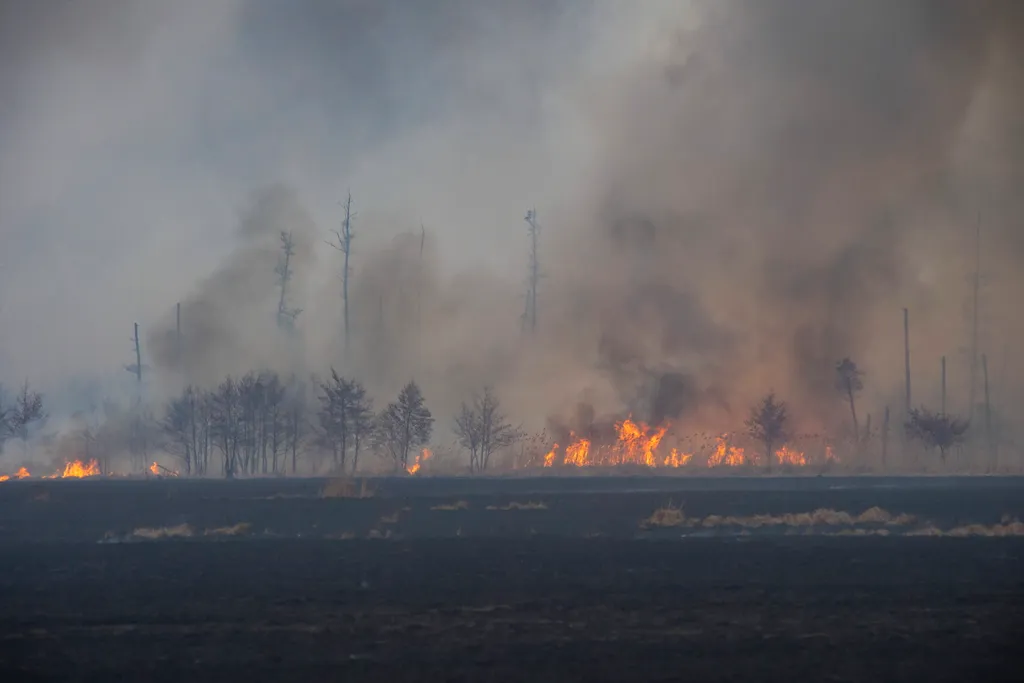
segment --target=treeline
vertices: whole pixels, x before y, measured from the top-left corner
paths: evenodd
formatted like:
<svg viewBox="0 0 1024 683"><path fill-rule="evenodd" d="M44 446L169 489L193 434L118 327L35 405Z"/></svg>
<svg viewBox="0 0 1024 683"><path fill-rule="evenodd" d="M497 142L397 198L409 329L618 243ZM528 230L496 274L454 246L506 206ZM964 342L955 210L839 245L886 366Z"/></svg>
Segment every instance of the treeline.
<svg viewBox="0 0 1024 683"><path fill-rule="evenodd" d="M434 422L418 384L410 381L394 400L377 413L362 383L342 377L332 369L327 381L301 381L294 377L284 380L274 372L249 373L239 378L227 377L214 389L204 391L191 385L169 404L159 426L165 441L163 448L179 457L184 474L201 475L220 473L227 477L298 472L300 456L313 450L328 455L333 471L356 471L361 453L367 450L386 456L395 472L408 468L411 454L429 442Z"/></svg>
<svg viewBox="0 0 1024 683"><path fill-rule="evenodd" d="M16 395L12 398L8 397L2 384L0 384L0 455L4 452L6 442L12 438L19 439L24 447L34 430L45 422L47 418L42 394L32 390L30 383L26 380Z"/></svg>

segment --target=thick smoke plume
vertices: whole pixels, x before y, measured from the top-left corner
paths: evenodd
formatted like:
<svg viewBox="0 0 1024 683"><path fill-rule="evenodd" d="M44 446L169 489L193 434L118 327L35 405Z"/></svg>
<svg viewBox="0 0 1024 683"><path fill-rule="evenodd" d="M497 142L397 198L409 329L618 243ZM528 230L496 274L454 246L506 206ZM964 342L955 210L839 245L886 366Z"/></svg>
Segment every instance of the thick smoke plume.
<svg viewBox="0 0 1024 683"><path fill-rule="evenodd" d="M1024 398L1024 366L1011 353L1024 328L1018 300L1024 292L1024 130L1024 10L1016 2L933 0L708 0L704 2L440 2L428 12L397 1L317 4L282 15L258 2L225 3L219 34L204 33L214 80L187 96L211 105L183 107L202 134L212 122L230 121L195 154L209 154L225 195L197 212L218 223L220 250L202 250L203 229L187 234L197 250L226 256L213 268L186 268L173 278L182 303L182 345L178 345L168 285L147 342L162 392L263 366L301 375L336 367L387 399L412 377L421 383L431 408L444 423L471 391L492 384L512 416L532 427L613 419L631 413L648 421L677 420L698 430L735 430L757 398L771 388L790 403L800 431L837 430L846 416L835 386L835 363L849 355L866 371L865 411L903 408L902 308L910 309L915 404L937 401L939 357L950 356L952 409L966 414L973 349L989 355L995 401L1007 413ZM337 201L351 188L356 212L349 278L352 344L343 345L340 254L326 245L342 216ZM538 330L523 333L527 240L522 214L535 205L542 225ZM291 304L304 309L288 334L274 323L279 232L292 231L297 242ZM980 221L983 280L977 348L971 326L975 236ZM180 16L200 17L204 10L186 2ZM253 55L260 69L239 69L237 61ZM224 204L244 207L234 226ZM233 99L217 99L212 85L228 87Z"/></svg>

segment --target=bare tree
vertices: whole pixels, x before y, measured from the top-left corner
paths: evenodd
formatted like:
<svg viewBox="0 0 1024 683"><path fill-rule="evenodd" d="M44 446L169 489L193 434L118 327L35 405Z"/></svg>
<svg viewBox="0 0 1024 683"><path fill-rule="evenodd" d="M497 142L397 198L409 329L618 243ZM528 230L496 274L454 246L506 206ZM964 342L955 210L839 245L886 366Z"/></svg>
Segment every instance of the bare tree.
<svg viewBox="0 0 1024 683"><path fill-rule="evenodd" d="M349 408L350 429L353 439L354 453L353 451L352 473L357 471L361 447L370 435L374 425L373 416L372 400L366 394L366 390L360 382L352 381L350 389L351 402Z"/></svg>
<svg viewBox="0 0 1024 683"><path fill-rule="evenodd" d="M289 308L288 303L288 286L294 274L291 268L291 259L295 253L295 243L291 233L282 231L280 235L281 255L274 272L278 275L279 303L277 313L277 324L281 329L290 330L294 327L295 319L302 312L302 308Z"/></svg>
<svg viewBox="0 0 1024 683"><path fill-rule="evenodd" d="M285 395L284 418L284 436L286 454L290 459L291 473L296 474L299 454L305 447L309 431L308 426L309 420L306 387L305 383L292 376L288 381Z"/></svg>
<svg viewBox="0 0 1024 683"><path fill-rule="evenodd" d="M211 427L215 442L222 455L222 470L225 478L233 478L237 473L237 464L241 438L240 430L241 404L237 382L230 376L223 381L211 395Z"/></svg>
<svg viewBox="0 0 1024 683"><path fill-rule="evenodd" d="M208 463L211 444L210 401L201 391L190 385L168 405L162 426L167 439L166 448L180 459L185 474L201 476L205 474Z"/></svg>
<svg viewBox="0 0 1024 683"><path fill-rule="evenodd" d="M9 425L10 433L21 441L23 448L27 448L27 443L33 427L45 421L47 417L44 407L44 403L42 394L31 390L30 383L26 380L14 400L14 404L10 410Z"/></svg>
<svg viewBox="0 0 1024 683"><path fill-rule="evenodd" d="M320 385L322 393L319 398L321 403L319 419L325 444L332 452L334 468L345 469L350 440L354 440L352 432L352 420L350 412L353 401L353 382L339 376L333 366L330 371L330 379Z"/></svg>
<svg viewBox="0 0 1024 683"><path fill-rule="evenodd" d="M854 361L847 357L838 362L836 366L836 386L838 391L842 393L848 401L852 418L853 432L855 442L859 440L860 431L855 402L855 397L863 388L863 372L859 369Z"/></svg>
<svg viewBox="0 0 1024 683"><path fill-rule="evenodd" d="M752 408L750 416L745 423L750 436L764 444L767 470L771 472L771 463L775 446L784 443L788 437L786 429L786 424L788 419L787 408L784 402L777 401L773 392L766 395L758 406Z"/></svg>
<svg viewBox="0 0 1024 683"><path fill-rule="evenodd" d="M432 432L433 418L430 412L425 406L421 391L415 382L411 381L401 391L397 401L387 405L376 420L376 432L378 444L392 460L396 471L407 469L410 451L428 443Z"/></svg>
<svg viewBox="0 0 1024 683"><path fill-rule="evenodd" d="M11 407L7 404L6 397L6 393L2 384L0 384L0 454L3 454L6 440L11 436L12 430L11 418L13 412Z"/></svg>
<svg viewBox="0 0 1024 683"><path fill-rule="evenodd" d="M911 410L905 426L906 432L910 438L920 441L927 450L939 449L941 462L945 464L949 449L962 444L970 425L969 420L958 419L942 413L934 413L924 408Z"/></svg>
<svg viewBox="0 0 1024 683"><path fill-rule="evenodd" d="M485 387L481 393L474 396L472 407L463 403L459 413L455 420L454 429L459 445L470 451L470 468L472 472L486 470L489 466L492 455L496 452L509 447L523 438L522 430L507 422L505 414L501 410L499 400L490 387Z"/></svg>
<svg viewBox="0 0 1024 683"><path fill-rule="evenodd" d="M351 254L352 230L352 225L355 214L351 211L352 205L352 199L350 191L343 205L344 209L344 217L340 231L333 231L338 243L328 242L329 245L343 253L344 258L343 262L342 281L344 352L348 354L350 341L349 288L349 278L350 270L349 263Z"/></svg>

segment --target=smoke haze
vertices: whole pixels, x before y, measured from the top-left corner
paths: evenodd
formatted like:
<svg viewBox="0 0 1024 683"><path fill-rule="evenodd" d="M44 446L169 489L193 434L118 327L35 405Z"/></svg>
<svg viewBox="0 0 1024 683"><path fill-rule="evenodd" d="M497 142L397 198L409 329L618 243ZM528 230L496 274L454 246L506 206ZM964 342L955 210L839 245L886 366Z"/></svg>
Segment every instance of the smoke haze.
<svg viewBox="0 0 1024 683"><path fill-rule="evenodd" d="M1024 330L1024 195L1024 9L1015 0L713 0L700 1L441 0L99 2L5 3L0 11L0 377L15 384L26 377L73 404L72 377L94 378L125 391L132 321L142 324L154 397L260 367L304 374L335 368L361 379L381 402L415 377L442 424L471 391L493 384L515 421L573 420L582 402L600 416L678 417L696 429L735 429L757 397L772 388L788 401L802 430L834 429L846 415L834 388L835 361L850 355L865 371L865 411L903 406L902 308L910 308L915 402L935 404L940 356L949 356L953 409L968 411L975 228L981 222L982 285L978 348L991 359L994 399L1009 414L1024 398L1024 367L1012 353ZM528 245L524 213L535 206L542 228L537 332L523 335ZM354 210L350 289L352 346L342 349L341 253L331 248L349 190ZM288 305L302 309L291 334L277 328L279 237L284 230L296 239ZM174 303L181 301L185 359L176 363Z"/></svg>

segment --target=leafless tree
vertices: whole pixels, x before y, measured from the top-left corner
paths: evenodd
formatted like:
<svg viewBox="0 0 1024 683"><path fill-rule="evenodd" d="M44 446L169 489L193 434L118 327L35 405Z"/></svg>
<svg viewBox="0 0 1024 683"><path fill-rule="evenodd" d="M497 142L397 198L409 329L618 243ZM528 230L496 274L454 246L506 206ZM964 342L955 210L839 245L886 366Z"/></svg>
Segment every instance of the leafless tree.
<svg viewBox="0 0 1024 683"><path fill-rule="evenodd" d="M924 408L911 410L905 425L906 432L910 438L920 441L927 450L939 449L941 462L945 464L949 449L962 444L970 425L969 420L958 419L942 413L934 413Z"/></svg>
<svg viewBox="0 0 1024 683"><path fill-rule="evenodd" d="M376 435L378 444L392 460L396 471L407 469L411 450L427 444L432 432L433 418L426 406L420 389L416 383L411 381L401 391L397 401L387 405L376 420Z"/></svg>
<svg viewBox="0 0 1024 683"><path fill-rule="evenodd" d="M162 426L167 439L166 448L180 458L185 475L202 476L206 474L212 442L211 417L211 402L208 396L193 386L188 386L183 393L169 404Z"/></svg>
<svg viewBox="0 0 1024 683"><path fill-rule="evenodd" d="M309 421L306 384L293 375L287 383L284 411L284 435L286 454L290 459L292 475L297 472L297 463L300 452L304 451L309 431Z"/></svg>
<svg viewBox="0 0 1024 683"><path fill-rule="evenodd" d="M241 405L237 382L229 375L214 391L211 396L211 426L215 442L222 455L222 470L225 478L233 478L236 474L238 454L241 437L239 428L241 413Z"/></svg>
<svg viewBox="0 0 1024 683"><path fill-rule="evenodd" d="M836 366L836 387L848 400L852 418L854 440L859 441L860 431L855 402L855 397L863 388L863 372L859 369L854 361L847 357L838 362Z"/></svg>
<svg viewBox="0 0 1024 683"><path fill-rule="evenodd" d="M523 438L522 430L507 422L505 414L501 410L499 400L490 387L485 387L481 393L474 396L472 406L463 403L454 424L454 429L459 445L470 452L470 472L485 471L489 466L492 455L496 452L509 447Z"/></svg>
<svg viewBox="0 0 1024 683"><path fill-rule="evenodd" d="M281 253L275 272L278 277L279 301L277 313L277 324L281 329L290 330L294 327L295 319L302 312L302 308L289 308L288 303L288 286L294 274L291 268L291 260L295 253L295 243L291 233L282 231L280 235Z"/></svg>
<svg viewBox="0 0 1024 683"><path fill-rule="evenodd" d="M47 417L44 407L43 395L32 390L27 379L15 398L14 403L10 410L9 423L10 433L22 442L23 448L27 448L27 442L33 428L43 423Z"/></svg>
<svg viewBox="0 0 1024 683"><path fill-rule="evenodd" d="M771 472L771 463L775 446L784 443L788 437L786 429L786 424L788 419L787 408L784 402L777 401L774 393L769 393L762 400L759 405L751 409L750 417L745 422L749 435L764 444L767 470Z"/></svg>
<svg viewBox="0 0 1024 683"><path fill-rule="evenodd" d="M3 454L5 442L11 436L12 424L11 426L12 409L8 404L6 398L6 393L2 384L0 384L0 454Z"/></svg>

